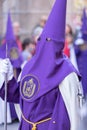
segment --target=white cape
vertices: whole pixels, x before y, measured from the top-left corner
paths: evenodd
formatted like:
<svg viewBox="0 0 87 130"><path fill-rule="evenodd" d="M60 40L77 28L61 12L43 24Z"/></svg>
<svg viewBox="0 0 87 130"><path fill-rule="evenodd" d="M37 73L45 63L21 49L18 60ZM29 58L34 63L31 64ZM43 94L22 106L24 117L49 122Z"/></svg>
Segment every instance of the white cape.
<svg viewBox="0 0 87 130"><path fill-rule="evenodd" d="M79 125L81 120L80 114L80 110L82 106L82 101L83 97L82 88L77 76L76 73L72 72L74 73L69 74L62 82L59 86L60 91L62 95L66 108L68 113L71 125L71 129L69 130L78 130Z"/></svg>

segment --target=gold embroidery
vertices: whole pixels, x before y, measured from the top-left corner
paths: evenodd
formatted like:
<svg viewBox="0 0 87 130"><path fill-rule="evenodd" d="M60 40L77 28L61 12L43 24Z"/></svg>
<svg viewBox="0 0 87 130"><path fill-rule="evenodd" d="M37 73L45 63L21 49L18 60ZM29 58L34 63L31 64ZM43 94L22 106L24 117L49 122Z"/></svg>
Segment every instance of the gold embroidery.
<svg viewBox="0 0 87 130"><path fill-rule="evenodd" d="M36 87L35 83L34 83L33 79L28 80L30 81L26 81L24 82L23 91L24 96L27 96L28 98L32 97L35 91Z"/></svg>
<svg viewBox="0 0 87 130"><path fill-rule="evenodd" d="M11 59L15 59L14 60L18 58L19 54L18 56L18 52L17 48L12 48L10 51L10 55Z"/></svg>
<svg viewBox="0 0 87 130"><path fill-rule="evenodd" d="M23 99L27 101L31 100L33 97L34 96L39 92L40 88L40 83L38 79L35 75L29 74L25 76L24 76L21 81L20 86L20 93ZM28 91L27 90L29 89L26 89L26 86L27 82L29 82L30 79L30 83L34 85L33 89L31 93L31 94L28 95ZM28 81L27 80L26 78L29 78ZM35 83L36 81L36 85ZM27 91L27 95L26 94ZM32 79L34 80L31 80ZM23 83L23 81L24 81L24 82ZM34 81L35 81L35 82L34 83ZM33 92L34 92L34 93L33 94ZM30 95L30 96L29 97L29 95Z"/></svg>

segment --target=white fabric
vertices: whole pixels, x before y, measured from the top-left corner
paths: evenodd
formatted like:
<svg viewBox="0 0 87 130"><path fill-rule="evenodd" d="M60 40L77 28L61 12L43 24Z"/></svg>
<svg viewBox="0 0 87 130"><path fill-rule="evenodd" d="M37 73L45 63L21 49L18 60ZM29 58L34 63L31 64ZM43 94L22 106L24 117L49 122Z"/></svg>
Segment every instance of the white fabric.
<svg viewBox="0 0 87 130"><path fill-rule="evenodd" d="M79 82L77 75L73 72L74 73L69 74L62 82L59 86L60 91L64 101L65 105L66 106L69 117L70 118L71 128L70 130L78 130L79 125L80 121L80 115L79 113L81 105L82 99L79 95L78 97L78 93L81 93L82 95L82 90L81 92L82 89Z"/></svg>
<svg viewBox="0 0 87 130"><path fill-rule="evenodd" d="M28 61L24 61L21 66L21 69L22 71L24 67L26 65ZM22 72L21 70L21 72L18 78L17 82L20 82L22 73Z"/></svg>
<svg viewBox="0 0 87 130"><path fill-rule="evenodd" d="M4 116L5 118L4 111L4 102L0 97L0 124L4 123ZM7 103L7 123L11 123L12 121L11 116L9 103Z"/></svg>
<svg viewBox="0 0 87 130"><path fill-rule="evenodd" d="M84 44L84 40L81 38L80 38L75 41L75 45L83 45Z"/></svg>
<svg viewBox="0 0 87 130"><path fill-rule="evenodd" d="M21 121L21 112L20 105L18 104L14 104L16 113L18 117L19 121Z"/></svg>
<svg viewBox="0 0 87 130"><path fill-rule="evenodd" d="M26 60L22 63L21 67L22 71L24 67L28 61Z"/></svg>
<svg viewBox="0 0 87 130"><path fill-rule="evenodd" d="M13 67L9 59L8 60L8 81L10 81L14 76Z"/></svg>
<svg viewBox="0 0 87 130"><path fill-rule="evenodd" d="M0 90L5 80L5 75L2 73L0 73Z"/></svg>
<svg viewBox="0 0 87 130"><path fill-rule="evenodd" d="M12 79L14 75L13 72L13 68L9 59L3 59L5 60L1 59L0 60L0 78L2 74L4 78L5 74L7 74L8 81ZM2 78L2 80L3 80L3 79Z"/></svg>
<svg viewBox="0 0 87 130"><path fill-rule="evenodd" d="M5 60L1 59L0 60L0 73L8 73L8 68L9 70L8 63L8 59L3 59Z"/></svg>

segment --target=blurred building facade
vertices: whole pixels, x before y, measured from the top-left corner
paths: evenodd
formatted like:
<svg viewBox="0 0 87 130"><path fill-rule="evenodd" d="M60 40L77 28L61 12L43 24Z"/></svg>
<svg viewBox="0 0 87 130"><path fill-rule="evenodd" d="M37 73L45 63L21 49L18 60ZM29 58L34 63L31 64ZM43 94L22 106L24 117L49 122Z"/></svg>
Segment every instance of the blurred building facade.
<svg viewBox="0 0 87 130"><path fill-rule="evenodd" d="M2 6L3 0L0 0L0 36L1 36L3 28L2 24L3 26L3 17L2 10Z"/></svg>
<svg viewBox="0 0 87 130"><path fill-rule="evenodd" d="M4 34L6 25L7 14L8 10L10 10L13 22L14 21L18 21L20 23L21 29L21 35L25 37L26 36L30 35L32 31L32 30L39 21L41 16L44 15L48 15L50 11L55 0L0 0L0 34ZM81 11L84 6L87 1L87 0L68 0L67 13L67 23L70 23L73 27L75 23L76 25L76 22L78 22L81 15Z"/></svg>

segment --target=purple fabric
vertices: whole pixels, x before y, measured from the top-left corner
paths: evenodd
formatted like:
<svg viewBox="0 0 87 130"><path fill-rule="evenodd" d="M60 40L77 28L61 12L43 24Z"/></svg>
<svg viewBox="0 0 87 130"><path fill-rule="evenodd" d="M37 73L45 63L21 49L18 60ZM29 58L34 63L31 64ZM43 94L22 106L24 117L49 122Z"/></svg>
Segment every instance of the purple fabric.
<svg viewBox="0 0 87 130"><path fill-rule="evenodd" d="M8 102L17 103L19 103L20 99L19 87L20 85L19 84L21 83L17 83L14 77L12 80L8 82L8 92L7 90L8 95L7 93ZM0 98L1 96L4 101L5 93L4 88L5 84L3 84L2 88L0 90Z"/></svg>
<svg viewBox="0 0 87 130"><path fill-rule="evenodd" d="M22 70L20 69L22 68L18 68L17 70L16 68L17 74L16 78L17 80Z"/></svg>
<svg viewBox="0 0 87 130"><path fill-rule="evenodd" d="M58 45L56 46L60 46L60 44L63 44L64 46L65 36L65 30L66 16L66 8L67 0L63 0L59 1L61 0L56 0L56 1L50 14L46 24L42 33L41 36L42 38L43 36L44 40L47 38L49 38L53 40L55 43L55 40ZM50 42L47 43L51 44ZM42 39L41 42L43 42ZM59 49L61 49L60 47Z"/></svg>
<svg viewBox="0 0 87 130"><path fill-rule="evenodd" d="M9 103L10 107L11 116L12 120L14 120L18 118L16 113L15 108L13 103Z"/></svg>
<svg viewBox="0 0 87 130"><path fill-rule="evenodd" d="M11 115L12 120L14 120L18 118L16 113L14 103L9 103L10 107ZM21 71L21 69L19 68L15 70L16 72L16 77L15 77L17 81L19 75ZM13 90L12 89L12 91L13 91Z"/></svg>
<svg viewBox="0 0 87 130"><path fill-rule="evenodd" d="M80 51L82 50L78 47L80 46L76 46L75 48L76 56L77 60L78 68L82 77L82 82L83 90L85 97L87 94L87 50L83 51Z"/></svg>
<svg viewBox="0 0 87 130"><path fill-rule="evenodd" d="M64 41L65 33L65 25L66 7L66 1L68 0L56 0L56 1L53 8L51 13L49 17L45 27L37 44L37 50L35 55L25 66L22 73L22 79L27 75L31 75L37 77L38 80L40 84L40 89L38 95L33 97L31 100L33 101L40 97L44 94L56 87L58 85L59 85L62 80L68 75L73 72L77 72L73 66L72 65L68 58L63 54ZM22 85L22 81L21 79L21 83Z"/></svg>
<svg viewBox="0 0 87 130"><path fill-rule="evenodd" d="M83 10L82 23L82 29L81 27L82 34L82 38L85 40L83 41L87 41L87 20L86 9Z"/></svg>
<svg viewBox="0 0 87 130"><path fill-rule="evenodd" d="M70 130L70 122L67 112L66 108L61 95L57 86L55 89L44 95L40 98L37 100L33 102L27 102L21 101L22 106L21 107L21 108L23 111L24 116L29 120L33 122L36 122L41 120L46 119L50 117L52 118L51 120L38 125L37 126L37 130L56 130L54 129L61 130ZM19 130L23 130L28 129L26 130L31 130L31 125L27 123L22 119ZM55 122L55 123L52 122L56 121ZM27 110L26 108L27 105Z"/></svg>
<svg viewBox="0 0 87 130"><path fill-rule="evenodd" d="M56 101L53 113L52 114L52 120L50 122L48 130L56 130L54 129L59 130L70 130L71 125L70 127L70 121L66 108L61 94L59 90L58 91L57 100ZM53 121L57 122L55 123L57 124L53 124Z"/></svg>
<svg viewBox="0 0 87 130"><path fill-rule="evenodd" d="M40 124L41 125L37 125L37 130L44 130L44 129L48 130L52 129L50 130L56 130L54 129L61 130L70 130L70 122L68 114L63 100L60 92L58 86L54 89L50 91L34 101L30 101L26 102L28 101L22 99L22 97L20 97L19 92L19 88L20 84L19 83L17 84L15 79L13 78L8 84L8 101L13 102L17 102L15 103L19 102L19 98L20 99L20 103L21 109L25 117L29 120L33 122L36 122L44 119L51 118L52 118L51 120ZM31 130L32 126L24 121L25 120L21 119L21 123L19 129L20 130ZM3 99L4 95L4 86L0 91L0 95Z"/></svg>
<svg viewBox="0 0 87 130"><path fill-rule="evenodd" d="M6 58L6 43L7 45L7 56L11 61L14 68L20 68L21 65L23 61L22 58L21 53L19 52L15 37L13 31L12 24L11 20L10 13L8 13L7 28L5 39L5 43L0 47L0 58L4 58L2 59ZM11 53L14 49L16 52L16 56L17 54L16 58L13 53L13 57Z"/></svg>
<svg viewBox="0 0 87 130"><path fill-rule="evenodd" d="M13 31L12 23L11 19L10 12L8 12L8 16L7 25L7 29L5 39L6 37L6 41L13 40L15 41L15 37Z"/></svg>

